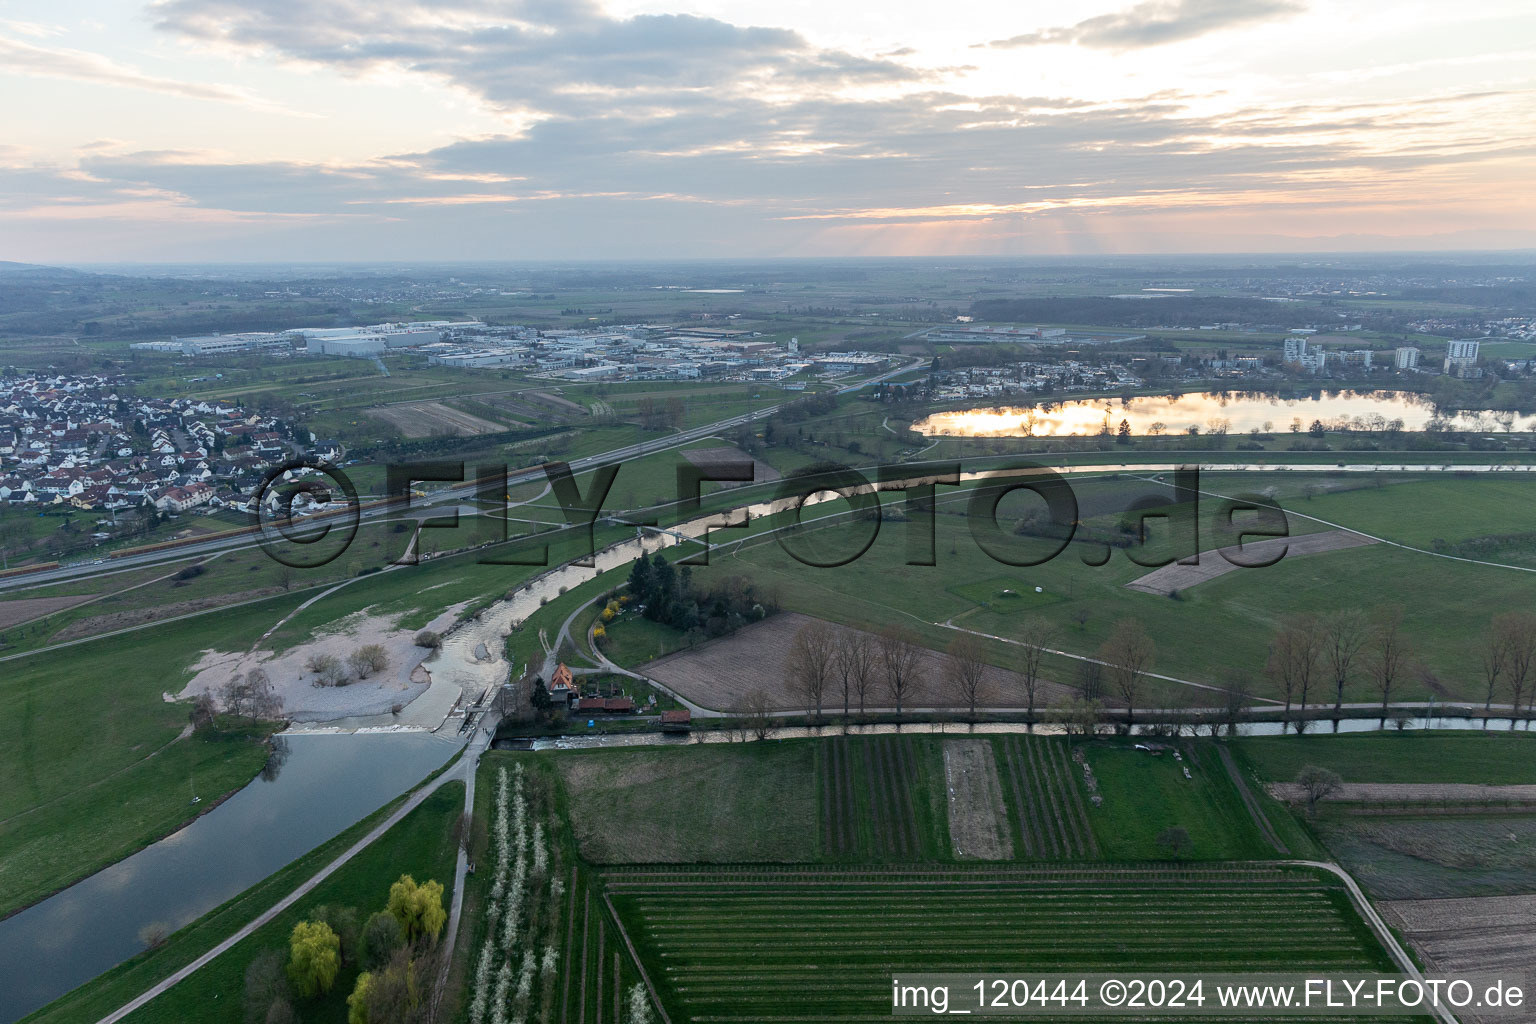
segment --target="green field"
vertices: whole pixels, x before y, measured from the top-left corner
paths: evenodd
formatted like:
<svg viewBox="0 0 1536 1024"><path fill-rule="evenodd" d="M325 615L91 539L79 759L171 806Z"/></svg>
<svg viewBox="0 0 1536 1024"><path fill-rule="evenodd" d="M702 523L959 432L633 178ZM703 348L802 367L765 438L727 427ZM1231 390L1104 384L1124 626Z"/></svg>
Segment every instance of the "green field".
<svg viewBox="0 0 1536 1024"><path fill-rule="evenodd" d="M1290 782L1303 765L1318 765L1336 771L1345 782L1374 783L1476 783L1494 785L1536 784L1536 735L1525 733L1436 731L1418 731L1246 738L1234 744L1238 752L1265 781Z"/></svg>

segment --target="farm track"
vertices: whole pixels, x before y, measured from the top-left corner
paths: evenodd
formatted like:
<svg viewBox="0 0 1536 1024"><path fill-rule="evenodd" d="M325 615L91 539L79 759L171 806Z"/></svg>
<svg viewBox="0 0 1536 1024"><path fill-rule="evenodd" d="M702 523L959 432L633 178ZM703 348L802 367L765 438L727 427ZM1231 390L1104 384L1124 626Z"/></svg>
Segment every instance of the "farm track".
<svg viewBox="0 0 1536 1024"><path fill-rule="evenodd" d="M926 970L965 972L1008 970L1211 970L1383 970L1390 964L1337 879L1302 868L1279 865L1081 866L1031 865L850 867L625 868L604 872L604 884L622 931L649 968L654 991L674 1022L816 1021L841 1023L889 1019L890 972L919 964Z"/></svg>
<svg viewBox="0 0 1536 1024"><path fill-rule="evenodd" d="M1041 859L1097 858L1099 849L1064 743L1051 738L1009 735L998 739L1001 774L1008 779L1021 839L1020 851L1023 856Z"/></svg>

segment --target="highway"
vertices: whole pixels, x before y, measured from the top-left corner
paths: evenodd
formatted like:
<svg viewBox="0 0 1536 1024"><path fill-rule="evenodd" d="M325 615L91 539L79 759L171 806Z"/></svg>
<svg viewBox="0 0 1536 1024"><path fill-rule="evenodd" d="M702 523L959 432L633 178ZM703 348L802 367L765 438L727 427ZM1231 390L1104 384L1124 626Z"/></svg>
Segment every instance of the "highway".
<svg viewBox="0 0 1536 1024"><path fill-rule="evenodd" d="M115 558L72 563L52 569L0 579L0 593L204 557L213 554L259 546L253 535L244 535L211 539L166 550L151 551ZM745 425L773 414L793 398L754 411L572 461L569 467L577 474L606 465L625 462L671 449ZM429 501L403 509L396 505L364 509L361 520L397 517L444 502L465 500L475 496L477 485L472 482L432 493ZM915 359L885 373L837 389L837 394L849 394L918 368L925 360ZM542 466L508 473L507 487L546 479Z"/></svg>

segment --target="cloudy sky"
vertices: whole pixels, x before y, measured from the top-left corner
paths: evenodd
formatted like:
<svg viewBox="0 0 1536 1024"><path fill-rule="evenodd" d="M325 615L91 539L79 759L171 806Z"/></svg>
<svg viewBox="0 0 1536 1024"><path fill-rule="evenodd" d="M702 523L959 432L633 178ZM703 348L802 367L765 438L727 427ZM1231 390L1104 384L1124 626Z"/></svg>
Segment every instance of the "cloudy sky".
<svg viewBox="0 0 1536 1024"><path fill-rule="evenodd" d="M1536 7L1527 0L1142 0L1037 3L910 0L236 0L0 0L0 258L37 262L746 257L1507 248L1536 246Z"/></svg>

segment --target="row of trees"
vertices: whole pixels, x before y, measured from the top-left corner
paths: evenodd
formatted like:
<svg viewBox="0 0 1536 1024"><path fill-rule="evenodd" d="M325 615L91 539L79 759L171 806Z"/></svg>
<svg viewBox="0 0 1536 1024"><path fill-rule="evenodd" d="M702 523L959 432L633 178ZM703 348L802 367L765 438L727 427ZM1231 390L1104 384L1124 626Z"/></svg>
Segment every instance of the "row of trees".
<svg viewBox="0 0 1536 1024"><path fill-rule="evenodd" d="M1341 709L1347 684L1363 674L1379 698L1383 717L1404 679L1417 678L1430 692L1443 695L1447 689L1435 672L1416 655L1403 629L1402 608L1391 604L1366 612L1352 607L1323 614L1295 614L1283 619L1271 643L1264 672L1284 698L1287 716L1294 704L1304 709L1316 703L1320 689L1336 711ZM1532 670L1536 665L1536 612L1512 611L1494 616L1481 642L1479 656L1486 712L1500 696L1507 696L1514 711L1533 704Z"/></svg>
<svg viewBox="0 0 1536 1024"><path fill-rule="evenodd" d="M897 625L873 634L816 620L801 627L793 638L785 669L788 689L821 719L826 704L841 704L843 716L865 713L868 700L883 697L899 716L913 696L930 681L938 685L934 694L947 706L966 709L971 716L998 696L984 641L972 633L961 633L934 663L913 630ZM1436 673L1417 656L1403 627L1403 611L1397 604L1367 610L1348 608L1322 614L1294 614L1283 618L1270 643L1264 674L1284 700L1285 715L1326 704L1340 712L1350 683L1367 679L1379 700L1383 719L1404 682L1414 678L1435 694L1448 690ZM1070 723L1101 716L1103 699L1113 698L1124 707L1124 721L1132 725L1148 700L1157 647L1141 622L1128 618L1117 621L1093 658L1083 660L1077 701L1061 710ZM1512 611L1494 616L1482 640L1480 655L1485 711L1503 697L1515 711L1536 711L1536 612ZM1022 687L1028 721L1034 721L1041 704L1042 663L1060 638L1057 629L1044 618L1025 619L1013 635L1011 667ZM1235 721L1253 696L1248 673L1233 667L1220 680L1226 721Z"/></svg>
<svg viewBox="0 0 1536 1024"><path fill-rule="evenodd" d="M971 633L961 633L934 666L915 631L901 625L888 626L876 634L836 627L817 619L801 627L793 638L786 667L788 688L811 707L818 721L828 701L840 702L844 719L851 715L855 706L862 717L871 698L885 698L899 716L911 699L928 684L932 673L948 702L966 708L971 715L995 696L994 679L989 673L983 641ZM1042 619L1025 622L1018 671L1023 683L1032 721L1040 692L1042 661L1055 639L1054 629Z"/></svg>

